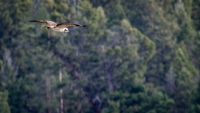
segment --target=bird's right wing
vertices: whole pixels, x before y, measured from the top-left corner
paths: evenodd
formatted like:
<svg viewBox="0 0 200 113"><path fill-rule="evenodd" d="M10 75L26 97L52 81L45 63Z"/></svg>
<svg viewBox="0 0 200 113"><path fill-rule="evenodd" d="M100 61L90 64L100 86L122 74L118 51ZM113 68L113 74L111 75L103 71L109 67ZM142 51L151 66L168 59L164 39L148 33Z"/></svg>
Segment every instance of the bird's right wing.
<svg viewBox="0 0 200 113"><path fill-rule="evenodd" d="M60 23L59 25L58 23L56 27L63 28L70 27L68 26L73 26L86 27L86 25L83 25L71 23Z"/></svg>

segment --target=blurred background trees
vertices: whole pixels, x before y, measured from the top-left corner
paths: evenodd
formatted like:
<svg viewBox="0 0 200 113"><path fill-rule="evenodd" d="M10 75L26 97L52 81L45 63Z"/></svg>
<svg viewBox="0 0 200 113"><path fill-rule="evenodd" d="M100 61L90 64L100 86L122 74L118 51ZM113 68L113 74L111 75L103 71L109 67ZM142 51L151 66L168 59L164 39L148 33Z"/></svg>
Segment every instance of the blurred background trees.
<svg viewBox="0 0 200 113"><path fill-rule="evenodd" d="M20 0L16 1L8 0L0 0L0 21L1 25L0 34L0 113L95 113L200 113L199 89L200 49L199 15L200 10L198 0L131 0L127 1L123 0L103 0L99 1L91 0L31 0ZM51 20L58 22L71 22L81 24L85 24L87 28L69 27L69 33L60 33L49 31L42 29L40 24L27 22L32 19Z"/></svg>

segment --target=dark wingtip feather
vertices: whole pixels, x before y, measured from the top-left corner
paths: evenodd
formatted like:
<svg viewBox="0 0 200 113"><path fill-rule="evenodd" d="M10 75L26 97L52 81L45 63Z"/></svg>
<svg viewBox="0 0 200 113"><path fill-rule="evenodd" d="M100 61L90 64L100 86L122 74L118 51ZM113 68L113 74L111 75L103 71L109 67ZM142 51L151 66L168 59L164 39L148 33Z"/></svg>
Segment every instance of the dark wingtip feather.
<svg viewBox="0 0 200 113"><path fill-rule="evenodd" d="M34 20L30 20L29 22L34 22Z"/></svg>
<svg viewBox="0 0 200 113"><path fill-rule="evenodd" d="M82 25L76 24L76 26L85 27L86 27L86 25Z"/></svg>
<svg viewBox="0 0 200 113"><path fill-rule="evenodd" d="M40 20L31 20L28 22L38 22Z"/></svg>
<svg viewBox="0 0 200 113"><path fill-rule="evenodd" d="M42 23L46 23L46 21L40 20L31 20L28 22L37 22Z"/></svg>

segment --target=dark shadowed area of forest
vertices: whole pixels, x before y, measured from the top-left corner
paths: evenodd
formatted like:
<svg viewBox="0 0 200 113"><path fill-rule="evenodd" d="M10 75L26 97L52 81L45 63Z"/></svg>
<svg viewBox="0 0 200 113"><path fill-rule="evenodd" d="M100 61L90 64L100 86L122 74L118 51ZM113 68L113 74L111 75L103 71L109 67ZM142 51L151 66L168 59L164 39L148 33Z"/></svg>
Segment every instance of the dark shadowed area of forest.
<svg viewBox="0 0 200 113"><path fill-rule="evenodd" d="M0 0L0 113L200 113L200 54L200 0ZM30 20L51 20L60 23L75 23L87 26L85 27L68 27L69 33L62 33L49 30L41 27L46 24L28 22Z"/></svg>

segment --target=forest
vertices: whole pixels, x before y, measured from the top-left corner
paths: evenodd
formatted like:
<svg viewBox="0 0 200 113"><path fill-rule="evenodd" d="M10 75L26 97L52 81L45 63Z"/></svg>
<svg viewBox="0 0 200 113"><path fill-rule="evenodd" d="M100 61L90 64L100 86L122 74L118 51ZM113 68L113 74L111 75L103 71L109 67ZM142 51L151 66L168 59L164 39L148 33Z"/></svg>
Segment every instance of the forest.
<svg viewBox="0 0 200 113"><path fill-rule="evenodd" d="M200 0L0 0L0 104L0 113L200 113L200 7ZM60 23L75 23L87 26L85 27L68 27L69 32L57 32L42 28L44 24L28 22L31 20L51 20Z"/></svg>

